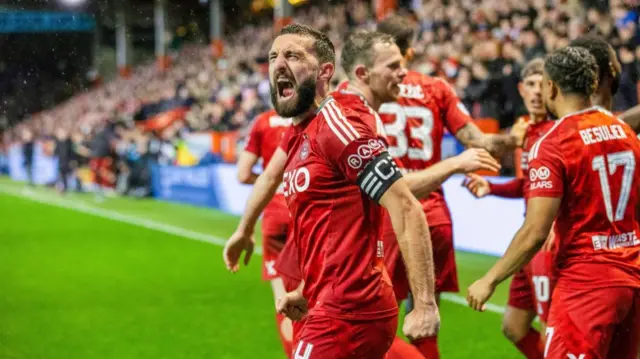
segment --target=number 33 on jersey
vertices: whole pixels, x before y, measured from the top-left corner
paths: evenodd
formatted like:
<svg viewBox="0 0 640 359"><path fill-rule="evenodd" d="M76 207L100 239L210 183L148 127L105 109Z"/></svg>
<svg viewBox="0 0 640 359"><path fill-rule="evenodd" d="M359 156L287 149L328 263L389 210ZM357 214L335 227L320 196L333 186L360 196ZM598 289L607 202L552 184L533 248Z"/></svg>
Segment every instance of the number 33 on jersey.
<svg viewBox="0 0 640 359"><path fill-rule="evenodd" d="M400 86L400 96L397 103L387 103L382 105L379 111L390 145L388 151L400 167L410 171L415 170L421 170L441 161L441 145L445 126L453 135L471 121L469 114L458 98L453 89L442 79L429 77L415 72L409 72Z"/></svg>

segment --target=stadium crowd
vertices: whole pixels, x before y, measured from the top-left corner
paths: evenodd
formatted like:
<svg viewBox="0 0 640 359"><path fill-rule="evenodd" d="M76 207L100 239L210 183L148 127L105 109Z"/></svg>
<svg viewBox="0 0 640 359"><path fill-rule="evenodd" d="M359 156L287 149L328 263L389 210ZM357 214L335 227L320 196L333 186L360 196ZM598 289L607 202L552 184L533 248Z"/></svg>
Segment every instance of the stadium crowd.
<svg viewBox="0 0 640 359"><path fill-rule="evenodd" d="M175 160L175 145L186 133L201 131L239 131L244 136L255 116L270 107L266 52L272 38L270 18L261 24L248 26L227 35L224 56L212 61L210 47L190 44L172 55L173 66L164 71L152 64L134 68L130 78L119 78L100 87L87 90L48 110L31 116L3 134L1 148L24 141L23 134L30 131L38 141L54 140L57 128L63 138L70 137L77 158L81 158L82 146L102 142L95 137L102 132L110 144L108 153L114 160L116 173L127 173L134 165L131 159L150 158L167 164ZM416 39L414 69L425 74L442 76L448 79L474 118L492 118L498 120L501 128L508 128L518 116L526 112L521 98L513 89L518 82L521 68L527 61L564 46L572 39L587 32L597 32L614 46L623 65L620 89L614 100L614 110L621 111L638 103L637 83L640 78L639 64L638 9L634 0L611 0L606 4L600 1L488 0L453 0L449 1L430 1L407 11L420 22L420 30ZM351 0L346 4L302 7L296 10L295 20L324 31L340 50L345 34L356 28L373 28L376 22L368 1ZM154 116L172 110L171 121L153 124ZM340 71L331 83L335 86L346 77ZM102 150L89 146L96 157ZM72 161L73 168L83 161Z"/></svg>

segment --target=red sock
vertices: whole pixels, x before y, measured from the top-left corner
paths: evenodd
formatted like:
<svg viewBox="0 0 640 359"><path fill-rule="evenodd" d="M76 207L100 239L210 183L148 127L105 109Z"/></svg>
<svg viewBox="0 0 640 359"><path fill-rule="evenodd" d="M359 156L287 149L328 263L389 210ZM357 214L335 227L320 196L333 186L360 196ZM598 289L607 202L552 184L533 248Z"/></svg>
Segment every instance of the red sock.
<svg viewBox="0 0 640 359"><path fill-rule="evenodd" d="M424 359L421 353L412 345L411 345L400 338L396 337L393 342L389 350L385 359Z"/></svg>
<svg viewBox="0 0 640 359"><path fill-rule="evenodd" d="M541 337L538 331L532 328L530 328L529 332L519 341L515 345L522 354L524 354L527 359L541 359L545 356L541 347Z"/></svg>
<svg viewBox="0 0 640 359"><path fill-rule="evenodd" d="M437 342L437 336L429 337L417 340L412 342L412 343L426 359L439 359L439 352Z"/></svg>
<svg viewBox="0 0 640 359"><path fill-rule="evenodd" d="M293 354L293 348L292 344L293 336L293 332L292 328L291 321L283 315L279 314L276 314L276 318L278 333L282 342L283 348L287 356L287 358L291 359Z"/></svg>

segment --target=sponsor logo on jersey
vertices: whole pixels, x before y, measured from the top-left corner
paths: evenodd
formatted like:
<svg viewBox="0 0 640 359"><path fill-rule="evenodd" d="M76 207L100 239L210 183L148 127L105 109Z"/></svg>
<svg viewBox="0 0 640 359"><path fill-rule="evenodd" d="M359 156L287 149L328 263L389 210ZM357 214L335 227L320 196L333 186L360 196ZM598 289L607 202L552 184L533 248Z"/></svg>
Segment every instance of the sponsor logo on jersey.
<svg viewBox="0 0 640 359"><path fill-rule="evenodd" d="M531 182L538 180L544 180L548 179L550 175L550 171L545 165L537 169L532 167L529 171L529 177Z"/></svg>
<svg viewBox="0 0 640 359"><path fill-rule="evenodd" d="M613 249L636 246L640 243L635 232L629 232L625 233L618 234L606 236L608 235L600 235L592 236L592 240L593 246L595 250L604 250L608 249L613 250Z"/></svg>
<svg viewBox="0 0 640 359"><path fill-rule="evenodd" d="M302 167L297 169L290 171L284 173L283 177L284 189L284 194L286 198L292 195L306 191L309 187L310 183L310 175L309 171L306 167Z"/></svg>
<svg viewBox="0 0 640 359"><path fill-rule="evenodd" d="M351 155L347 158L347 162L350 167L357 170L361 168L363 164L363 160L358 155L354 154L355 155Z"/></svg>
<svg viewBox="0 0 640 359"><path fill-rule="evenodd" d="M372 139L368 141L369 148L370 147L374 150L382 147L382 144L377 140Z"/></svg>
<svg viewBox="0 0 640 359"><path fill-rule="evenodd" d="M360 146L357 151L359 157L360 157L363 159L367 159L371 157L373 153L373 150L368 144L364 144Z"/></svg>
<svg viewBox="0 0 640 359"><path fill-rule="evenodd" d="M404 98L417 99L423 99L424 95L422 91L422 87L417 85L399 84L400 90L400 92L399 96Z"/></svg>

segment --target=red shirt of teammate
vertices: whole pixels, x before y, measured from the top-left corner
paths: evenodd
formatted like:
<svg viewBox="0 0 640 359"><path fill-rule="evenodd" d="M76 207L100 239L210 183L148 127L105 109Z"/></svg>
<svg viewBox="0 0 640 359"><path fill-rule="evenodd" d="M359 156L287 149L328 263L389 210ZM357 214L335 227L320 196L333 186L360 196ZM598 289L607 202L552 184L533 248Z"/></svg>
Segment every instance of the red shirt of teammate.
<svg viewBox="0 0 640 359"><path fill-rule="evenodd" d="M471 121L468 113L449 84L441 79L427 76L410 70L402 82L400 96L397 103L387 103L382 105L379 111L389 143L388 152L403 171L415 171L422 170L442 160L441 155L441 144L445 129L454 134ZM456 268L451 215L441 188L432 192L427 199L421 201L428 221L433 243L433 254L436 273L436 288L438 292L459 292ZM400 253L390 223L386 222L385 241L388 269L392 276L395 289L398 300L406 299L409 288Z"/></svg>
<svg viewBox="0 0 640 359"><path fill-rule="evenodd" d="M275 262L285 243L288 230L289 216L284 196L280 188L266 207L265 206L262 223L263 243L263 280L271 280L279 276L274 267ZM266 168L273 154L280 144L284 135L290 124L290 120L278 116L274 109L258 115L250 131L246 145L245 150L254 154L263 160L262 167Z"/></svg>
<svg viewBox="0 0 640 359"><path fill-rule="evenodd" d="M638 290L640 286L640 258L638 250L640 227L636 219L636 209L640 201L638 189L640 170L636 165L640 160L640 145L631 129L605 110L596 107L563 117L534 145L529 155L530 190L529 197L557 197L562 199L555 223L555 233L558 249L555 263L558 277L547 328L547 358L635 358L640 317Z"/></svg>

